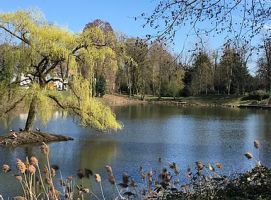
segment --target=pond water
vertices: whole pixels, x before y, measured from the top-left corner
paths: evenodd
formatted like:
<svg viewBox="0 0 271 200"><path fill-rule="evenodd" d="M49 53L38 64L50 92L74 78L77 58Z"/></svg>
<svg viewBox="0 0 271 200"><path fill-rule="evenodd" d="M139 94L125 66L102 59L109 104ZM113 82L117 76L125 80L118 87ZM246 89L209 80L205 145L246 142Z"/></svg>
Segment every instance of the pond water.
<svg viewBox="0 0 271 200"><path fill-rule="evenodd" d="M103 179L106 179L104 166L108 164L112 166L115 175L119 181L124 170L135 179L139 181L138 170L141 165L146 170L159 168L158 158L161 157L166 166L168 161L176 162L183 173L187 166L193 166L196 160L201 160L205 162L221 162L224 166L221 173L228 174L245 171L255 164L255 161L248 161L244 156L245 152L250 151L266 165L271 167L271 111L265 110L234 109L230 108L180 107L147 104L149 105L135 105L115 108L114 110L124 127L122 131L107 133L101 133L89 128L80 127L71 115L63 118L61 112L57 112L46 126L37 120L35 127L39 127L42 131L58 133L73 137L75 141L51 143L51 163L59 165L63 177L75 175L78 169L88 168L95 172L101 174ZM29 145L17 148L0 148L0 165L6 163L15 168L16 157L24 160L27 156L35 155L44 162L38 146ZM0 173L0 192L5 198L20 195L19 185L12 176L15 171L10 174ZM7 126L3 121L0 125L0 133L6 133L10 128L17 130L22 127L26 119L26 114L23 113L14 117ZM253 144L254 139L259 139L262 144L259 153L254 149ZM83 180L85 185L91 184L94 191L98 187L93 181ZM104 180L103 185L109 184Z"/></svg>

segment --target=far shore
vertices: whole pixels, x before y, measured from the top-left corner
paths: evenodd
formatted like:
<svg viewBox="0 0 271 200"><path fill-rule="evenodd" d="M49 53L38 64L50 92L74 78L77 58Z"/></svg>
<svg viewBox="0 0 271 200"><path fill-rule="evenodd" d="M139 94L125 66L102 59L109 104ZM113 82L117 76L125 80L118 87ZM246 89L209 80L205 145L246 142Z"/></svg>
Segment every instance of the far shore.
<svg viewBox="0 0 271 200"><path fill-rule="evenodd" d="M196 106L219 107L223 107L242 108L246 108L267 109L271 109L271 105L267 104L267 100L258 101L248 100L242 100L242 96L227 96L217 95L207 96L179 97L174 99L173 97L162 97L160 98L152 96L146 96L142 101L140 96L133 96L129 97L128 95L112 94L106 94L102 99L102 101L111 107L119 106L123 106L139 104L144 104L148 103L155 104L171 105L176 106Z"/></svg>
<svg viewBox="0 0 271 200"><path fill-rule="evenodd" d="M107 94L103 96L104 97L100 100L106 104L111 107L122 106L132 105L139 104L144 104L148 102L144 100L143 101L135 97L129 97L128 95L112 94Z"/></svg>

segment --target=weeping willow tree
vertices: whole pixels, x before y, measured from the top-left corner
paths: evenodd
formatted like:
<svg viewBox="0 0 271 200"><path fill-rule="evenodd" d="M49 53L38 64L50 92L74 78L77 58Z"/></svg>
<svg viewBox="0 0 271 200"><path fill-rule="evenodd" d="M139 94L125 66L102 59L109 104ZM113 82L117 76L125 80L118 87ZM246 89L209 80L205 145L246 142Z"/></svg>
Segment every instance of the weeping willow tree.
<svg viewBox="0 0 271 200"><path fill-rule="evenodd" d="M107 129L118 129L122 127L116 120L114 113L107 107L96 99L92 97L93 72L94 64L98 60L105 60L109 55L112 61L110 66L115 67L116 64L115 53L110 47L106 45L105 38L103 31L96 27L92 27L79 34L74 34L63 28L48 23L40 13L35 11L25 11L24 10L8 13L0 13L1 47L0 66L1 70L0 77L0 93L1 97L0 102L1 117L5 117L8 113L23 103L28 108L28 115L25 126L25 131L31 131L37 113L46 122L51 116L55 107L65 110L75 115L79 118L82 125L104 130ZM68 84L68 91L59 91L49 88L55 80ZM87 69L82 77L82 68Z"/></svg>

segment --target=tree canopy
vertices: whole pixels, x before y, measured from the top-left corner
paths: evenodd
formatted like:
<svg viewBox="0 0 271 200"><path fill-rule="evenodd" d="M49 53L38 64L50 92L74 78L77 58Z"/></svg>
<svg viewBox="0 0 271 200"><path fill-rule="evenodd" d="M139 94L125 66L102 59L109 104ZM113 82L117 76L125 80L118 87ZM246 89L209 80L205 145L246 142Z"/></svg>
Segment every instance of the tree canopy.
<svg viewBox="0 0 271 200"><path fill-rule="evenodd" d="M94 65L97 60L104 61L109 54L113 58L116 56L114 50L105 43L106 38L102 30L98 27L92 27L79 34L75 34L69 31L49 23L41 17L40 13L23 10L9 13L0 13L0 29L5 41L1 48L5 55L1 59L1 81L0 85L1 99L1 114L5 115L17 106L19 103L24 102L29 108L28 118L26 124L25 129L30 130L37 112L41 118L47 121L51 115L55 106L68 111L76 115L82 125L91 126L100 129L118 129L121 127L111 110L96 99L92 97L92 91L93 73ZM65 91L50 90L49 84L57 80L68 85L69 89ZM86 74L82 75L82 67L86 68ZM23 82L28 82L27 87L23 87Z"/></svg>

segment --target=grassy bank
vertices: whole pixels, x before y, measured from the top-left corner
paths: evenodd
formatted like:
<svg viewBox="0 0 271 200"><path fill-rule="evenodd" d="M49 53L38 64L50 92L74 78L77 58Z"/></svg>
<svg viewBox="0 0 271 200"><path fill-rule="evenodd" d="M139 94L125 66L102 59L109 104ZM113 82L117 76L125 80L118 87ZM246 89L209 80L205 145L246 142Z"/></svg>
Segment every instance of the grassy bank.
<svg viewBox="0 0 271 200"><path fill-rule="evenodd" d="M128 95L111 94L107 94L103 96L104 97L100 99L101 101L110 106L123 106L128 105L139 104L146 103L146 101L144 101L140 100L137 96L134 96L130 98L129 97Z"/></svg>
<svg viewBox="0 0 271 200"><path fill-rule="evenodd" d="M207 106L217 105L226 106L237 106L246 102L242 102L242 97L230 96L194 96L192 97L180 97L173 99L175 98L169 97L161 97L160 99L156 97L150 97L145 100L147 100L151 102L172 103L186 104L190 105Z"/></svg>
<svg viewBox="0 0 271 200"><path fill-rule="evenodd" d="M268 99L263 100L259 101L255 100L247 100L245 97L247 96L230 96L224 95L226 96L220 95L201 96L181 97L174 98L172 97L165 97L157 98L159 97L149 95L145 96L144 101L141 100L141 96L137 95L130 97L127 95L123 95L116 94L112 95L105 95L102 101L109 105L118 106L122 106L134 104L147 103L163 104L172 105L178 105L176 106L182 105L205 106L214 106L237 107L241 106L245 107L269 108Z"/></svg>

